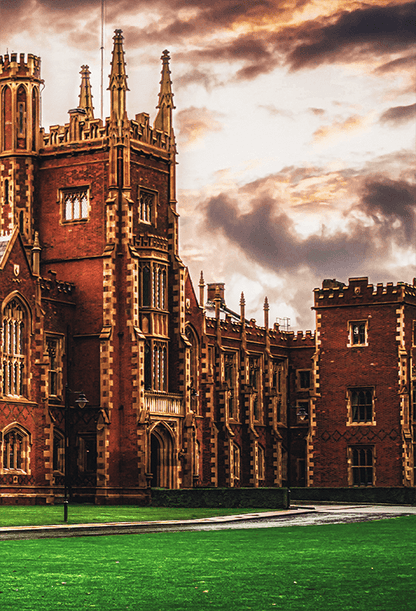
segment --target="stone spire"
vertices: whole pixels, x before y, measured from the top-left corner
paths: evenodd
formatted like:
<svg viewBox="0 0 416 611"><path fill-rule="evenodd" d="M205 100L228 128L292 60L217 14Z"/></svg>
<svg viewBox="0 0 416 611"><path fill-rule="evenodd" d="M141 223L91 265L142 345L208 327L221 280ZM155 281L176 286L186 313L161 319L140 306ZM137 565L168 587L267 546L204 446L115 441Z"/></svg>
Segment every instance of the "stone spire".
<svg viewBox="0 0 416 611"><path fill-rule="evenodd" d="M242 291L240 301L240 319L244 324L245 318L245 307L246 303L244 294Z"/></svg>
<svg viewBox="0 0 416 611"><path fill-rule="evenodd" d="M79 100L79 107L85 110L87 120L94 119L94 115L92 103L92 97L89 66L83 65L81 68L81 82Z"/></svg>
<svg viewBox="0 0 416 611"><path fill-rule="evenodd" d="M170 77L169 61L170 59L169 53L166 49L163 53L161 58L162 62L162 77L160 83L159 102L157 107L159 111L155 120L154 127L156 129L164 132L170 135L172 128L172 111L175 107L173 103L172 83Z"/></svg>
<svg viewBox="0 0 416 611"><path fill-rule="evenodd" d="M126 67L124 59L123 38L121 30L115 30L115 34L113 38L114 44L112 55L110 82L109 89L111 93L111 104L110 117L112 121L119 122L124 120L126 113L126 91L128 91L127 82Z"/></svg>
<svg viewBox="0 0 416 611"><path fill-rule="evenodd" d="M266 295L264 302L264 325L266 329L267 331L269 327L269 304L267 296Z"/></svg>

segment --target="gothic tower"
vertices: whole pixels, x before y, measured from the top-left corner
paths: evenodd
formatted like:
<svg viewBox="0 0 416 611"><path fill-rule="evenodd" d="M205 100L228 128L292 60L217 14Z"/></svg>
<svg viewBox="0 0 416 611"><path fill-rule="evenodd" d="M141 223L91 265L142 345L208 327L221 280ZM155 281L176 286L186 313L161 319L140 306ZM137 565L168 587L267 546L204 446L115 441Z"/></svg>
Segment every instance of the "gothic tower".
<svg viewBox="0 0 416 611"><path fill-rule="evenodd" d="M40 146L40 86L42 82L40 75L40 59L32 54L28 54L26 62L24 54L20 54L19 60L16 52L10 55L0 56L0 97L1 103L0 136L1 204L0 231L9 232L18 225L23 242L28 245L33 242L33 205L34 183L36 168L36 159Z"/></svg>

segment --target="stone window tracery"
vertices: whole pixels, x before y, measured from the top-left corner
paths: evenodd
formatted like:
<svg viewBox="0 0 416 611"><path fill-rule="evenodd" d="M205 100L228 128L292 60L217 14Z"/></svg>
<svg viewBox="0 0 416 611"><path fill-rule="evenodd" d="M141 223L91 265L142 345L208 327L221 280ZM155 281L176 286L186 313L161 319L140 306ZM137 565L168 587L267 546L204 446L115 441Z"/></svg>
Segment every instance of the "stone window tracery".
<svg viewBox="0 0 416 611"><path fill-rule="evenodd" d="M22 430L19 427L15 426L4 434L3 441L3 470L8 471L12 471L27 472L28 447L28 435Z"/></svg>
<svg viewBox="0 0 416 611"><path fill-rule="evenodd" d="M149 224L154 223L155 209L155 194L153 193L142 190L140 190L139 195L139 199L138 208L139 218L140 222L147 223Z"/></svg>
<svg viewBox="0 0 416 611"><path fill-rule="evenodd" d="M18 396L23 396L25 392L26 358L26 340L25 315L24 310L21 304L17 299L14 299L6 305L3 315L2 336L2 389L3 395Z"/></svg>
<svg viewBox="0 0 416 611"><path fill-rule="evenodd" d="M64 222L73 222L87 220L89 216L89 195L88 188L79 188L75 189L62 190L62 203L63 213L62 215Z"/></svg>

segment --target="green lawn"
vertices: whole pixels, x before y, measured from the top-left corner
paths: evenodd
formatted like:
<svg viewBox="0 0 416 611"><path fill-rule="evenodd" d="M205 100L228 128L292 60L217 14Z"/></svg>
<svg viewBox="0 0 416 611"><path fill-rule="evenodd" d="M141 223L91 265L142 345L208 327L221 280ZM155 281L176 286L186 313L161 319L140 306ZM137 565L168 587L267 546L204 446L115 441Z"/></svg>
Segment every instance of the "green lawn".
<svg viewBox="0 0 416 611"><path fill-rule="evenodd" d="M75 505L69 505L68 524L88 523L146 521L173 520L182 520L191 519L266 511L261 509L234 509L212 508L175 508L153 507ZM63 524L63 505L29 506L8 506L2 505L0 509L0 527L11 526L34 526L58 524Z"/></svg>
<svg viewBox="0 0 416 611"><path fill-rule="evenodd" d="M96 609L100 611L130 610L134 611L205 610L229 611L250 609L258 611L277 609L284 611L416 611L416 515L366 523L250 530L230 530L205 532L167 533L0 542L0 610L53 611L60 609Z"/></svg>

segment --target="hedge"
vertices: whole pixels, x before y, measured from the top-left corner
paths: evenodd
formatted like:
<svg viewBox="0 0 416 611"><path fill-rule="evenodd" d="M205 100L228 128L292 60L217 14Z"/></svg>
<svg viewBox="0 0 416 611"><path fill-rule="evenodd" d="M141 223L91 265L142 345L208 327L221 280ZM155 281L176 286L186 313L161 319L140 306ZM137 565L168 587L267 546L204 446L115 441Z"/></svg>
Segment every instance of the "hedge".
<svg viewBox="0 0 416 611"><path fill-rule="evenodd" d="M401 488L377 487L349 488L322 488L308 487L306 488L291 488L290 498L292 503L299 501L316 502L324 502L364 504L387 504L410 505L416 505L416 488L403 487Z"/></svg>
<svg viewBox="0 0 416 611"><path fill-rule="evenodd" d="M152 488L151 493L151 500L150 505L158 507L183 507L194 508L198 507L249 508L263 508L270 509L287 507L287 488L212 488L168 489Z"/></svg>

